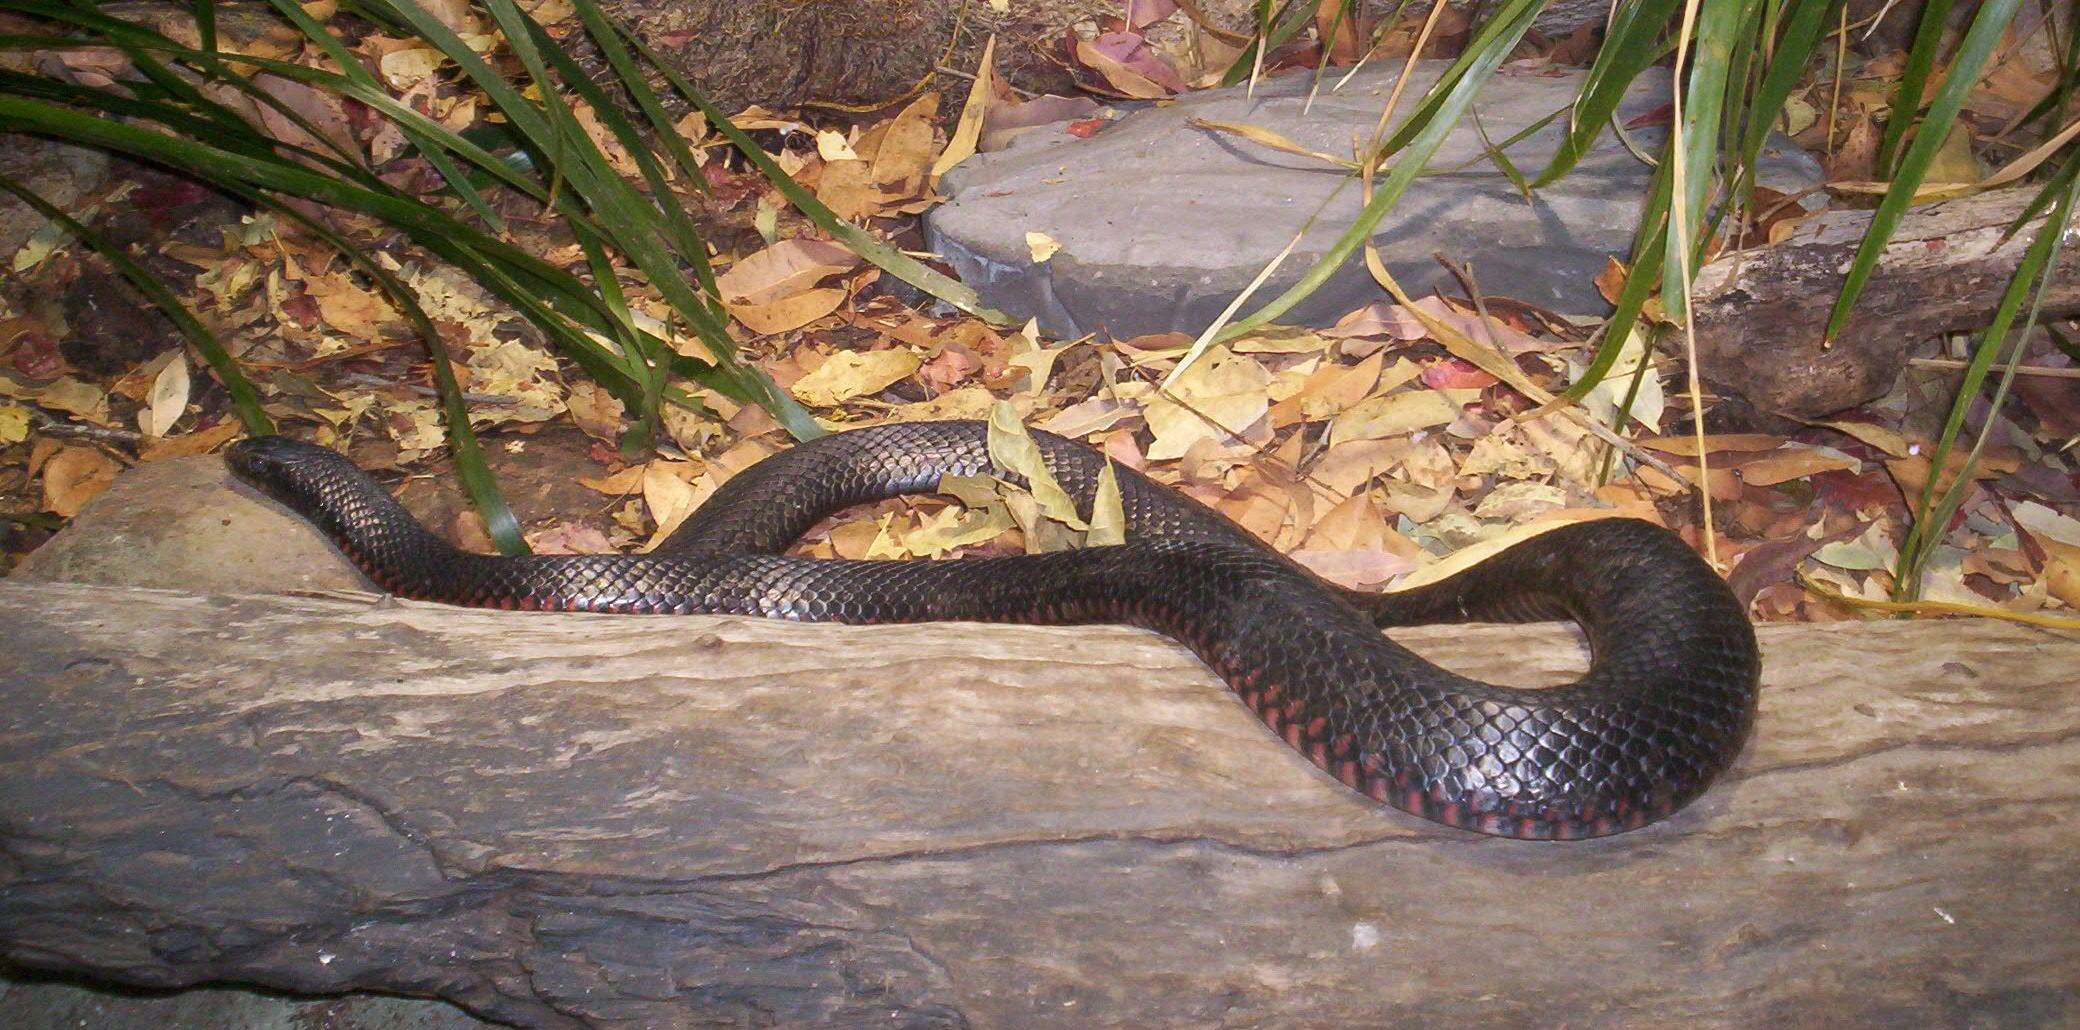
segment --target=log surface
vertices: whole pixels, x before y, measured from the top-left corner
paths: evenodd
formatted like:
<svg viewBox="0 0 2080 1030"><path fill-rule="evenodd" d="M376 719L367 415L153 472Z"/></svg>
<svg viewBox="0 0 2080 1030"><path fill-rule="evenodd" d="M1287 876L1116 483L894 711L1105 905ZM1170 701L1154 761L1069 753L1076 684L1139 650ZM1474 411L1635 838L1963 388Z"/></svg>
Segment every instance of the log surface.
<svg viewBox="0 0 2080 1030"><path fill-rule="evenodd" d="M2004 240L2003 236L2039 190L2034 186L2009 188L1911 208L1899 225L1838 338L1828 347L1821 336L1849 266L1871 222L1871 210L1832 210L1802 221L1784 241L1722 257L1703 266L1697 274L1695 308L1701 373L1767 411L1802 418L1831 413L1878 398L1890 390L1914 349L1942 332L1982 330L1991 321L1999 299L2043 221L2041 216ZM2066 246L2044 297L2044 316L2080 313L2080 247Z"/></svg>
<svg viewBox="0 0 2080 1030"><path fill-rule="evenodd" d="M1583 844L1522 844L1435 827L1357 799L1275 740L1186 652L1158 636L1117 628L807 626L751 620L493 613L347 598L255 597L0 581L0 659L11 695L0 709L0 955L26 965L162 986L229 980L313 992L373 989L442 996L489 1016L528 1025L1390 1025L1404 1022L2037 1025L2080 1019L2080 642L2044 631L1981 622L1764 626L1766 686L1755 743L1727 779L1670 822ZM1453 668L1518 683L1554 681L1581 667L1581 645L1562 627L1471 627L1395 634Z"/></svg>

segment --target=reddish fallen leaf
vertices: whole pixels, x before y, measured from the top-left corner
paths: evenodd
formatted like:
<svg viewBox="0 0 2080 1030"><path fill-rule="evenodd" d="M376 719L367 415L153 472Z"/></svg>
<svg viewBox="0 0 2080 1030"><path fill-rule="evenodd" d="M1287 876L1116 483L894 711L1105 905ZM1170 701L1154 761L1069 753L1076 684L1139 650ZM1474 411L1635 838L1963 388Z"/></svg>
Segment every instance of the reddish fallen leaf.
<svg viewBox="0 0 2080 1030"><path fill-rule="evenodd" d="M56 378L65 370L66 364L54 338L42 333L32 332L17 338L11 357L11 366L24 377L36 381L44 381Z"/></svg>
<svg viewBox="0 0 2080 1030"><path fill-rule="evenodd" d="M1481 389L1500 382L1498 378L1459 358L1447 358L1424 368L1420 376L1422 383L1433 389Z"/></svg>

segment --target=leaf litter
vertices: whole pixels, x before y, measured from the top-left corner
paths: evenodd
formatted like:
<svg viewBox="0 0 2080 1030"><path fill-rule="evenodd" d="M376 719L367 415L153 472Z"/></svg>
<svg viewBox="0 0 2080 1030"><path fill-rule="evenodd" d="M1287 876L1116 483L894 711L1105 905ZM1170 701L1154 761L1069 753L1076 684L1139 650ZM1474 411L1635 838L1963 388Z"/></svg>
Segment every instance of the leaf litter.
<svg viewBox="0 0 2080 1030"><path fill-rule="evenodd" d="M1794 431L1708 434L1709 478L1701 477L1688 397L1667 388L1673 362L1634 341L1582 408L1608 426L1631 394L1623 432L1675 475L1617 454L1574 421L1539 410L1521 387L1558 394L1583 373L1591 348L1565 319L1496 297L1485 315L1457 297L1378 299L1324 329L1269 327L1211 350L1162 389L1191 341L1183 336L1055 341L905 304L853 255L802 219L694 116L678 123L706 181L673 183L678 202L716 232L717 288L743 351L831 429L931 418L988 419L995 474L943 481L935 494L866 506L811 530L797 553L846 558L941 558L1108 544L1124 532L1115 480L1083 511L1045 475L1026 426L1068 435L1217 509L1330 580L1367 589L1412 585L1458 569L1529 533L1583 519L1623 516L1656 520L1698 545L1709 530L1737 590L1761 620L1859 618L1840 598L1884 599L1916 495L1936 473L1927 461L1940 409L1908 392ZM526 439L574 433L581 458L550 471L598 500L585 511L538 511L526 538L541 553L598 553L654 546L732 474L789 445L765 412L689 384L697 405L669 408L656 451L626 456L617 443L629 420L620 402L553 354L539 332L463 276L347 214L325 214L411 288L447 343L476 424L514 442L488 448L496 463L548 459ZM326 245L263 213L175 244L188 272L175 289L237 348L275 419L380 471L440 470L445 443L423 349L400 313ZM95 260L67 240L39 234L4 260L17 273L0 313L0 490L25 514L75 515L127 463L213 452L240 435L221 388L176 348L102 382L62 358L63 313L28 301L89 273ZM1978 412L1997 432L1927 573L1930 599L2054 615L2080 607L2080 490L2070 423L2075 391L2031 380L2011 412ZM841 215L893 236L937 201L936 180L956 163L1037 124L1067 117L1098 132L1115 112L1087 97L1020 97L985 58L949 138L932 91L871 124L821 127L753 108L737 124L761 131L774 159ZM1100 33L1064 42L1061 61L1100 96L1156 98L1209 84L1242 47L1215 25L1166 36L1157 28L1179 5L1138 1ZM1835 186L1866 180L1892 71L1872 60L1829 116L1825 81L1793 99L1800 142L1828 155ZM351 116L334 97L272 79L268 88L328 138L399 181L433 174L385 121ZM398 95L452 129L480 120L476 98L443 79L437 52L369 35L356 45ZM1980 130L2036 104L2044 81L2021 62L1999 63L1973 99ZM523 247L566 267L584 267L582 248L533 228L527 203L491 194ZM77 205L106 219L151 220L153 197L121 186ZM87 51L57 57L80 80L128 74L121 55ZM1935 182L1984 178L1969 127ZM655 288L624 267L620 284L635 312L664 312ZM588 108L577 116L617 164L628 157ZM1788 203L1751 243L1779 238L1804 210ZM315 143L302 128L263 110L264 125L288 142ZM297 55L265 37L224 46L285 60ZM1719 525L1696 524L1698 488L1718 500ZM464 5L449 5L456 30L480 33ZM1037 232L1028 240L1038 261L1060 246ZM2032 361L2069 369L2073 358L2055 351ZM1287 52L1271 62L1305 67L1313 55ZM441 525L466 543L467 519Z"/></svg>

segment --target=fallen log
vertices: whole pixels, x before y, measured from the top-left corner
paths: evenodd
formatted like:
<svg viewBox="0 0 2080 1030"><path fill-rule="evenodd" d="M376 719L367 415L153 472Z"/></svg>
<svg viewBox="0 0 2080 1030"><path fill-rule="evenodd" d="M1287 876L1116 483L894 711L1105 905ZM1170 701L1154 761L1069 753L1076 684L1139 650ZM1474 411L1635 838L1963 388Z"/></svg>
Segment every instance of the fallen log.
<svg viewBox="0 0 2080 1030"><path fill-rule="evenodd" d="M1694 309L1701 374L1768 412L1801 418L1823 415L1873 400L1889 391L1917 347L1940 333L1984 329L2042 218L2001 239L2038 189L2015 187L1912 208L1904 218L1839 337L1827 346L1821 336L1849 265L1869 226L1872 211L1836 210L1805 219L1784 241L1722 257L1701 267L1696 278ZM2044 298L2044 316L2080 314L2080 248L2066 247Z"/></svg>
<svg viewBox="0 0 2080 1030"><path fill-rule="evenodd" d="M23 965L161 987L227 980L316 993L370 989L436 996L520 1025L672 1026L693 1024L1112 1025L1678 1022L2058 1023L2080 1016L2080 726L2080 642L2039 630L1980 622L1764 626L1767 686L1754 745L1725 781L1672 821L1602 841L1548 846L1475 837L1384 811L1338 787L1265 732L1187 652L1154 635L1118 628L808 626L730 618L641 618L493 613L362 598L213 595L13 580L0 582L0 856L0 956ZM1574 635L1549 627L1435 629L1395 634L1452 667L1517 683L1559 679L1582 662Z"/></svg>

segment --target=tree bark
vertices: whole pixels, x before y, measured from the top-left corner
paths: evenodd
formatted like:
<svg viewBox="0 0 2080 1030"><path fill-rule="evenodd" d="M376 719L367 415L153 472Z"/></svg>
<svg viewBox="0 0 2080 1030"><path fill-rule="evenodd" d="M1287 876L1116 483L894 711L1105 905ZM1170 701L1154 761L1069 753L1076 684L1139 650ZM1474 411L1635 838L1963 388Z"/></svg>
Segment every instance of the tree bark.
<svg viewBox="0 0 2080 1030"><path fill-rule="evenodd" d="M1819 416L1878 398L1890 390L1917 345L1940 333L1984 328L2043 218L2039 217L2002 243L2002 237L2037 191L2035 187L2015 187L1909 209L1836 341L1826 346L1821 336L1849 265L1870 223L1871 211L1830 211L1801 222L1787 240L1711 261L1697 273L1695 312L1702 374L1770 412L1801 418ZM2044 299L2045 316L2080 314L2080 248L2066 246Z"/></svg>
<svg viewBox="0 0 2080 1030"><path fill-rule="evenodd" d="M1475 837L1378 808L1327 780L1263 730L1187 652L1154 635L1118 628L806 626L746 619L519 615L347 598L238 596L0 581L0 666L10 670L0 721L0 955L26 965L164 987L222 979L317 993L370 989L439 996L521 1025L1395 1025L1407 1022L2046 1025L2080 1017L2080 753L2080 643L2044 631L1983 622L1763 626L1766 688L1755 743L1724 781L1672 821L1602 841L1547 846ZM1552 681L1581 665L1575 636L1551 626L1446 628L1395 634L1451 667L1514 682Z"/></svg>

